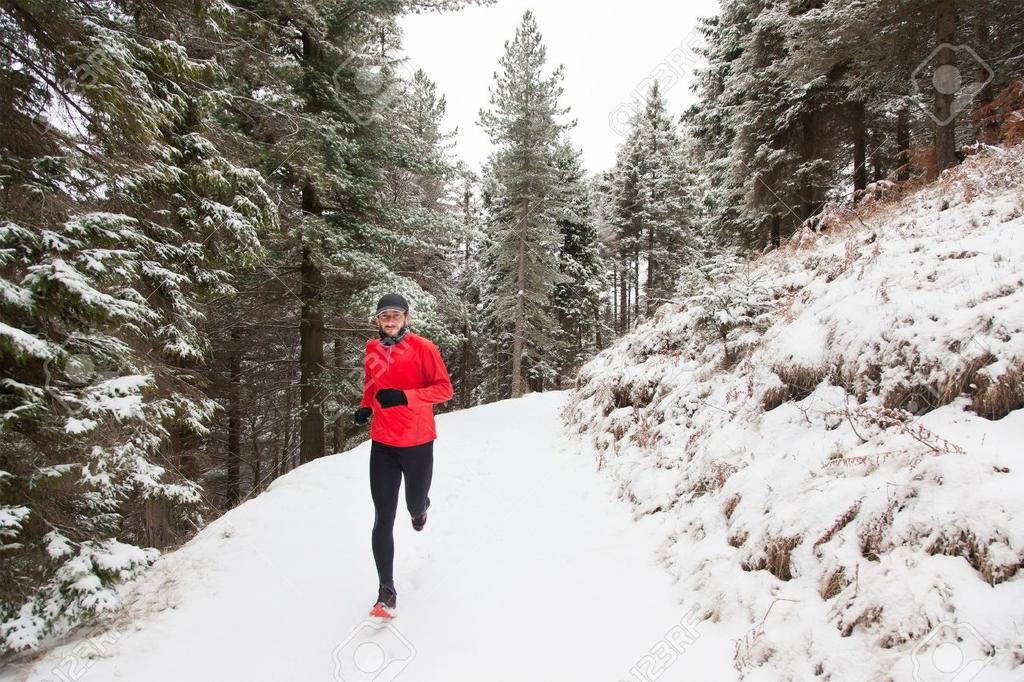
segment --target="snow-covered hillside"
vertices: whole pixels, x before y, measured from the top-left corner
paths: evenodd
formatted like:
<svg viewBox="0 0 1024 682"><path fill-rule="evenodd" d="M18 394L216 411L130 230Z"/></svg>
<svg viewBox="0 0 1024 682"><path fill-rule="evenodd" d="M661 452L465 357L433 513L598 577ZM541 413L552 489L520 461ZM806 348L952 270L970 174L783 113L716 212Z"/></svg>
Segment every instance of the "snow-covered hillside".
<svg viewBox="0 0 1024 682"><path fill-rule="evenodd" d="M790 245L749 264L716 261L689 277L699 293L661 308L657 315L585 366L564 414L572 431L589 437L598 450L597 462L641 516L667 518L661 555L687 596L700 595L710 622L747 623L746 631L735 631L734 665L749 679L909 680L1024 679L1024 402L1024 148L980 150L954 173L900 201L861 205L858 215L833 209L824 233L799 235Z"/></svg>
<svg viewBox="0 0 1024 682"><path fill-rule="evenodd" d="M626 505L616 500L613 487L595 475L592 460L563 439L558 417L565 393L548 393L439 416L429 523L422 533L415 533L401 509L396 529L397 619L383 627L366 617L378 587L369 543L373 512L368 486L368 444L304 465L274 482L267 492L222 516L179 550L161 557L144 578L123 591L127 608L108 626L63 645L32 664L0 672L2 680L72 680L306 682L402 679L418 682L476 680L643 680L650 670L674 671L666 680L697 674L703 680L730 676L729 639L719 627L694 621L695 602L679 601L669 576L657 564L655 538L662 534L659 518L635 524Z"/></svg>

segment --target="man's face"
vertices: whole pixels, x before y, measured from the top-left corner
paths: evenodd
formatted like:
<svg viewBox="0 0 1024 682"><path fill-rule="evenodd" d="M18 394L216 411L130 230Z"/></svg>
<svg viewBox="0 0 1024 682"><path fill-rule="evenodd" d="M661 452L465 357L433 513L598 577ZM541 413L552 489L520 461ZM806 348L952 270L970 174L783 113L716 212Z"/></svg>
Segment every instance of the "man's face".
<svg viewBox="0 0 1024 682"><path fill-rule="evenodd" d="M388 336L393 337L397 335L402 327L407 324L409 318L408 313L404 313L399 311L385 311L376 316L378 327Z"/></svg>

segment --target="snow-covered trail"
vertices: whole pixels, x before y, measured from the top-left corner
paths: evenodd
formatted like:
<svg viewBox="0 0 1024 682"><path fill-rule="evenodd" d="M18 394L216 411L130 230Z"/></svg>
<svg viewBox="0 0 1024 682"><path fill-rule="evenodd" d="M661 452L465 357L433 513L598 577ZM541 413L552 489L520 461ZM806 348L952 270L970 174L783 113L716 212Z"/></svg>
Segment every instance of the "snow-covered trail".
<svg viewBox="0 0 1024 682"><path fill-rule="evenodd" d="M10 679L41 680L69 679L150 681L211 680L409 680L414 682L474 680L635 680L732 679L731 642L688 614L693 604L679 603L672 580L655 562L658 515L634 522L627 504L616 499L610 482L594 472L593 458L563 437L557 416L566 393L546 393L439 416L429 523L422 533L414 532L402 507L396 525L395 574L399 617L383 628L366 617L378 587L369 543L373 516L368 486L368 444L306 465L277 480L268 491L218 519L183 548L162 558L144 580L131 587L129 611L117 629L63 646ZM88 657L98 647L104 655Z"/></svg>

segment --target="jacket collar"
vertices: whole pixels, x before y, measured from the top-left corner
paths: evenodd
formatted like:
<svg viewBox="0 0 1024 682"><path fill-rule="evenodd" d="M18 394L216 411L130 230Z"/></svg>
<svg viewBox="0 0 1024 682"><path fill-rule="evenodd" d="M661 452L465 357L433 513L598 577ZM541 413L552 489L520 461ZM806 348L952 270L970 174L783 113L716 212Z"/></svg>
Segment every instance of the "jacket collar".
<svg viewBox="0 0 1024 682"><path fill-rule="evenodd" d="M405 339L409 332L408 326L403 326L395 337L391 337L385 334L382 330L378 329L378 333L380 338L380 344L384 346L393 346L399 343L404 339Z"/></svg>

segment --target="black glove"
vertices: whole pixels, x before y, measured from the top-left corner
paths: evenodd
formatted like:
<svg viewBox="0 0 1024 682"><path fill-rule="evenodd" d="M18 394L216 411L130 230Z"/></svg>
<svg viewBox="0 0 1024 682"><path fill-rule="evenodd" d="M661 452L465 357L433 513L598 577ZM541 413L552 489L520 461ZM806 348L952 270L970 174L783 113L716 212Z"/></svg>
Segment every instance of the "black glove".
<svg viewBox="0 0 1024 682"><path fill-rule="evenodd" d="M376 395L377 400L384 408L388 408L400 405L407 405L408 401L404 391L397 389L380 389Z"/></svg>
<svg viewBox="0 0 1024 682"><path fill-rule="evenodd" d="M363 425L368 423L372 413L372 409L367 407L361 407L356 410L353 416L353 420L356 425Z"/></svg>

